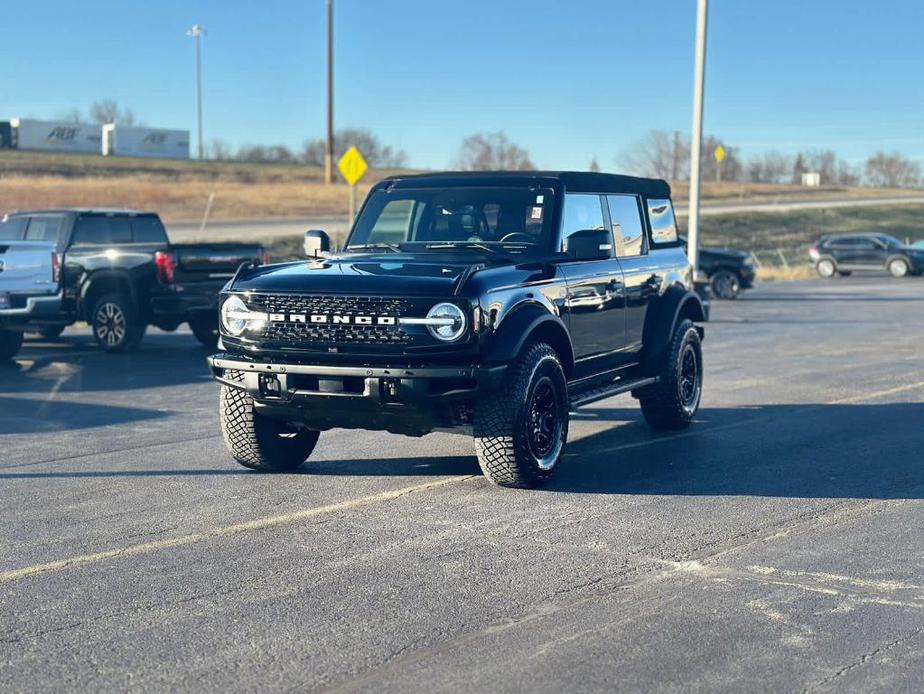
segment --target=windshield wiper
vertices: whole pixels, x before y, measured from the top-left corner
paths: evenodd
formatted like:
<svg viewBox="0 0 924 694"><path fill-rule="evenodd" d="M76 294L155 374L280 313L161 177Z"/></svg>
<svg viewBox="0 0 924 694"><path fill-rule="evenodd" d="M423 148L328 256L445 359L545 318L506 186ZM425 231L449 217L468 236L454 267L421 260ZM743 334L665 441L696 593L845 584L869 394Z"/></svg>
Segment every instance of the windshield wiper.
<svg viewBox="0 0 924 694"><path fill-rule="evenodd" d="M473 249L483 250L493 254L508 258L510 257L508 253L500 249L494 248L480 242L468 241L462 242L446 242L430 243L426 244L425 248L430 249L450 249L454 248Z"/></svg>
<svg viewBox="0 0 924 694"><path fill-rule="evenodd" d="M356 244L348 246L347 250L361 249L372 250L377 250L386 249L395 252L401 252L402 250L398 244L379 242L380 243Z"/></svg>

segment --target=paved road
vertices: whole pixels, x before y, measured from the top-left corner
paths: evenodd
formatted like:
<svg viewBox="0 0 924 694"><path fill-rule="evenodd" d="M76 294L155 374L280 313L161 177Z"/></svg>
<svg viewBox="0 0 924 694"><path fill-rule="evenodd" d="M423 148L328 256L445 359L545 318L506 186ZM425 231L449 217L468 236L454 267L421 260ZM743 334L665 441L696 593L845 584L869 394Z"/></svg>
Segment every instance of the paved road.
<svg viewBox="0 0 924 694"><path fill-rule="evenodd" d="M348 230L347 215L301 217L261 220L219 221L210 222L203 233L199 223L175 223L167 226L172 240L179 242L187 242L200 239L215 240L243 240L266 239L295 234L300 234L309 229L323 229L333 234L344 234ZM803 209L879 206L897 204L924 204L924 196L894 196L867 198L791 200L784 199L766 202L706 202L700 210L703 216L750 212L786 212ZM678 215L685 216L687 212L686 205L679 205L677 209Z"/></svg>
<svg viewBox="0 0 924 694"><path fill-rule="evenodd" d="M102 356L83 330L67 331L61 343L30 343L17 365L0 370L0 690L407 690L510 691L635 690L763 691L920 690L924 668L924 280L854 279L763 287L717 308L706 339L707 381L703 410L694 428L683 434L654 435L641 423L634 400L607 400L576 415L564 467L548 490L512 491L490 487L480 476L467 439L443 434L418 439L341 431L323 434L314 460L299 473L270 477L232 466L217 434L216 391L203 366L204 352L187 333L152 333L135 356Z"/></svg>

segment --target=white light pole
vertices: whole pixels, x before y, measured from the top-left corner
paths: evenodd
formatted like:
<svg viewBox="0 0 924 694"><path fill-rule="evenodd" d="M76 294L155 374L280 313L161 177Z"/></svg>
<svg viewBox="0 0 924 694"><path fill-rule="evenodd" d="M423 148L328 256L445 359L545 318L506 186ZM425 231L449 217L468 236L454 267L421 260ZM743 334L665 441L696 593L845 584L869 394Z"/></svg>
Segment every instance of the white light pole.
<svg viewBox="0 0 924 694"><path fill-rule="evenodd" d="M695 281L698 269L700 192L701 170L702 130L703 110L707 28L708 0L698 0L697 12L693 111L690 160L691 164L690 173L688 251L693 268Z"/></svg>
<svg viewBox="0 0 924 694"><path fill-rule="evenodd" d="M204 156L203 131L202 118L202 91L201 68L201 37L206 34L204 28L197 24L187 31L187 36L195 37L196 51L196 72L197 94L197 113L198 135L198 159L202 160Z"/></svg>

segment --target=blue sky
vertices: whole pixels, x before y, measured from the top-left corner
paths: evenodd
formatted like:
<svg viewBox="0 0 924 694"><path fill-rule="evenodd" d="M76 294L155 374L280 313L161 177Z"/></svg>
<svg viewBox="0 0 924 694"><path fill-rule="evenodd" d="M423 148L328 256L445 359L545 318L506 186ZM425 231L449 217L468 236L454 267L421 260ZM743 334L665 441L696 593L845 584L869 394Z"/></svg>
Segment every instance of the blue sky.
<svg viewBox="0 0 924 694"><path fill-rule="evenodd" d="M389 144L407 150L412 165L437 169L451 165L461 140L472 132L502 130L531 153L538 167L585 168L594 155L605 170L617 170L617 155L651 129L688 130L690 121L695 0L464 0L336 0L336 112L337 126L368 127ZM205 139L219 138L232 143L281 143L298 148L305 139L322 137L324 126L324 0L119 0L5 2L0 50L0 117L52 117L102 98L113 97L150 125L195 129L194 43L184 33L195 22L209 31L203 42ZM711 0L705 127L748 155L771 149L786 151L830 147L855 164L877 149L898 150L924 163L924 1L877 3L855 0L772 1Z"/></svg>

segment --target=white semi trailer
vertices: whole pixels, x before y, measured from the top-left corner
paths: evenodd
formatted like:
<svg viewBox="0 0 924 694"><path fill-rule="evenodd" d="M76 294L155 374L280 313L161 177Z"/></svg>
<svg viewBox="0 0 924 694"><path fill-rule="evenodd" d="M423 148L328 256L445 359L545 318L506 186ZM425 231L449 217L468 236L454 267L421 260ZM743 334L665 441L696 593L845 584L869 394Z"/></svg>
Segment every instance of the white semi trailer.
<svg viewBox="0 0 924 694"><path fill-rule="evenodd" d="M189 131L141 127L128 127L115 124L102 125L102 154L108 156L115 155L124 156L189 159Z"/></svg>
<svg viewBox="0 0 924 694"><path fill-rule="evenodd" d="M14 118L9 121L12 139L12 146L22 150L32 150L100 154L102 145L102 129L100 125L84 124L62 121L48 121Z"/></svg>

